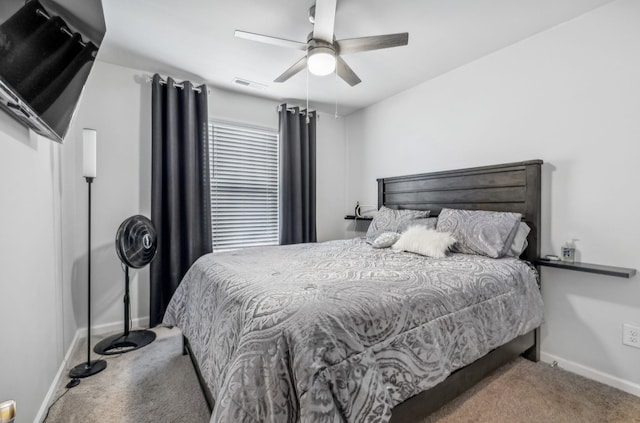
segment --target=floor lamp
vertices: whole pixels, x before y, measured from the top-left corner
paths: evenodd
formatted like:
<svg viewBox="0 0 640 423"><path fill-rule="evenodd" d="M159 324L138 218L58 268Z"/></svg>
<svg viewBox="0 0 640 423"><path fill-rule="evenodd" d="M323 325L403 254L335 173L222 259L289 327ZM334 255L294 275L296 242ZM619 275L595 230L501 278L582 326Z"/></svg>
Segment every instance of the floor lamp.
<svg viewBox="0 0 640 423"><path fill-rule="evenodd" d="M91 346L91 246L91 185L96 175L96 145L97 135L95 130L91 129L83 129L83 175L86 180L88 188L88 270L87 278L88 284L88 312L87 335L87 360L71 369L68 377L75 378L83 378L91 376L100 372L106 368L106 360L90 360Z"/></svg>

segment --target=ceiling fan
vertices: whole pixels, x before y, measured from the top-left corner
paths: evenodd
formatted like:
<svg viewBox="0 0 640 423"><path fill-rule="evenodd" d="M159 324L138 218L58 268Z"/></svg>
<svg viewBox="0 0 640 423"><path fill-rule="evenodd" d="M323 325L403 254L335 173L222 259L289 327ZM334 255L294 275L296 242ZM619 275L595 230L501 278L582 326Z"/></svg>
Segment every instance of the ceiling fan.
<svg viewBox="0 0 640 423"><path fill-rule="evenodd" d="M407 45L409 33L401 33L364 37L339 40L335 40L334 28L337 0L317 0L315 5L309 9L309 19L313 24L313 32L309 34L307 43L300 42L238 30L233 34L237 37L284 47L305 51L306 55L279 76L273 82L284 82L308 66L309 72L321 76L330 74L336 71L337 75L351 86L357 85L361 80L342 58L341 55Z"/></svg>

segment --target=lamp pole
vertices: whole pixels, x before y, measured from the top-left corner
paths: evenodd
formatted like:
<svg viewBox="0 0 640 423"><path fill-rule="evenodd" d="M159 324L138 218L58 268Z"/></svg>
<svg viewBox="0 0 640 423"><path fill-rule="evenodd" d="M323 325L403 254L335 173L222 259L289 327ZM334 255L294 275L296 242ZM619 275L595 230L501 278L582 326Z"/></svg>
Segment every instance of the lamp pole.
<svg viewBox="0 0 640 423"><path fill-rule="evenodd" d="M90 360L91 344L91 213L91 186L96 175L96 131L91 129L83 129L84 144L83 153L83 171L88 187L88 224L87 273L88 315L87 322L87 361L76 366L69 372L69 377L74 379L88 377L100 372L106 368L106 360Z"/></svg>

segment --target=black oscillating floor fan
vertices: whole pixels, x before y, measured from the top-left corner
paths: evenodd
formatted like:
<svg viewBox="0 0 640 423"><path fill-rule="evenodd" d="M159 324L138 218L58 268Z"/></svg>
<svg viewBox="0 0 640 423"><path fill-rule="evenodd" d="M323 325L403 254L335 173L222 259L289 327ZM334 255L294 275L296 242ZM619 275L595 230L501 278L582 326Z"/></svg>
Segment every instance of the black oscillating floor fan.
<svg viewBox="0 0 640 423"><path fill-rule="evenodd" d="M148 330L130 330L129 268L139 269L150 263L154 258L157 248L157 237L154 225L149 219L141 215L135 215L125 220L120 226L117 232L115 244L118 256L122 262L125 273L124 318L124 333L119 334L108 337L98 343L94 348L95 352L102 355L113 355L132 351L148 345L155 340L157 334Z"/></svg>

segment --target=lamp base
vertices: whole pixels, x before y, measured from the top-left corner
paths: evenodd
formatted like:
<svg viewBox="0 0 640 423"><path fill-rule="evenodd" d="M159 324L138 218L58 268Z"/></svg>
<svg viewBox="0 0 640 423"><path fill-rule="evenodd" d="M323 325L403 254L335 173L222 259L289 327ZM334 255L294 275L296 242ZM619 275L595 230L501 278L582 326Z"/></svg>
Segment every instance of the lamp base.
<svg viewBox="0 0 640 423"><path fill-rule="evenodd" d="M105 360L90 360L92 361L82 363L74 367L69 373L69 378L83 378L91 376L100 372L106 368L107 364Z"/></svg>
<svg viewBox="0 0 640 423"><path fill-rule="evenodd" d="M112 355L130 352L146 346L155 340L156 336L155 332L147 330L137 330L133 331L130 331L128 335L122 333L108 337L96 344L93 351L101 355Z"/></svg>

